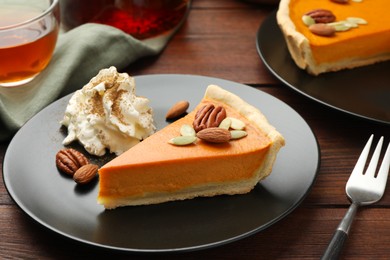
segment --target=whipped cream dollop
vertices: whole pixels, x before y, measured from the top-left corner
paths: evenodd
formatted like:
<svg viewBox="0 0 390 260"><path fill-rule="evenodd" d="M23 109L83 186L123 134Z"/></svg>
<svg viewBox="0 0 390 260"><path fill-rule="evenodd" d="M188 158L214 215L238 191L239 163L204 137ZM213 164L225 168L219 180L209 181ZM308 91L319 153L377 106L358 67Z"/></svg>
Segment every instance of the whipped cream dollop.
<svg viewBox="0 0 390 260"><path fill-rule="evenodd" d="M126 73L118 73L115 67L102 70L81 89L75 92L71 98L66 108L65 114L61 124L67 127L68 133L62 144L66 145L76 140L78 140L90 154L101 156L106 153L106 149L113 153L119 155L155 132L155 128L152 109L147 98L136 96L134 79Z"/></svg>

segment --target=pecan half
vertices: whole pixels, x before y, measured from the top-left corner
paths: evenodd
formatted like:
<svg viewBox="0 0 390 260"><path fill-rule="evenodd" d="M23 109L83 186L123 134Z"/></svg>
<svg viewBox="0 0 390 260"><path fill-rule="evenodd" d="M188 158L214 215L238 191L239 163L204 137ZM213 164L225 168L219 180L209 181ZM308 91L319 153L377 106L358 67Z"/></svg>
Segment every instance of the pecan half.
<svg viewBox="0 0 390 260"><path fill-rule="evenodd" d="M212 127L218 127L222 120L226 118L226 110L222 106L218 106L216 107L212 104L207 104L199 109L196 114L194 119L193 126L195 131L198 132L204 129Z"/></svg>
<svg viewBox="0 0 390 260"><path fill-rule="evenodd" d="M336 16L329 10L323 9L315 9L311 11L310 11L304 14L309 16L312 18L313 18L316 23L330 23L335 21L336 20Z"/></svg>
<svg viewBox="0 0 390 260"><path fill-rule="evenodd" d="M98 168L98 166L94 164L87 164L81 167L74 173L73 178L74 181L79 184L85 184L89 182L96 176Z"/></svg>
<svg viewBox="0 0 390 260"><path fill-rule="evenodd" d="M56 155L56 164L59 170L69 175L73 176L74 174L80 167L89 163L88 159L80 152L74 149L70 148L68 149L61 149Z"/></svg>

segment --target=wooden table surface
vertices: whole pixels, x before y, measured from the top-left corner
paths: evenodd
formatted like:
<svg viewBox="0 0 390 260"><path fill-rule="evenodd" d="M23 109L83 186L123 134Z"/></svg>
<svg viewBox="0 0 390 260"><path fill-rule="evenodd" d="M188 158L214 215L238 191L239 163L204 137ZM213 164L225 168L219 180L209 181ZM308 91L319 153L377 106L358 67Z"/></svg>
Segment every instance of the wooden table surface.
<svg viewBox="0 0 390 260"><path fill-rule="evenodd" d="M305 119L317 137L321 152L321 164L318 177L310 193L298 208L279 222L263 231L238 241L218 247L199 251L169 255L140 255L126 254L93 248L70 240L48 230L28 217L10 198L1 180L0 184L0 258L66 259L91 258L96 256L123 259L249 259L318 259L322 254L335 229L349 206L345 193L345 184L360 152L369 135L373 133L377 137L384 135L387 143L390 137L389 126L357 118L331 109L313 101L295 92L278 82L264 66L257 53L255 43L255 35L261 23L276 7L263 5L254 5L234 0L194 0L187 21L160 56L140 60L126 70L132 75L140 75L170 73L202 75L226 79L249 85L274 96L288 104ZM359 210L343 252L342 259L390 259L390 192L387 192L379 203ZM0 144L0 169L8 144L8 142Z"/></svg>

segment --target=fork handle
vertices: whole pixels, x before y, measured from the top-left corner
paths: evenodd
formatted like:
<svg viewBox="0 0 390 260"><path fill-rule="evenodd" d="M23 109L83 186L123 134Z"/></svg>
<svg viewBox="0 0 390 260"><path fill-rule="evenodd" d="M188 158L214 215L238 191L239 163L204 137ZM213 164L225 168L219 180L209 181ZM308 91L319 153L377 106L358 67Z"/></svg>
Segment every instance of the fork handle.
<svg viewBox="0 0 390 260"><path fill-rule="evenodd" d="M358 208L358 204L356 203L352 203L349 208L344 217L340 223L333 236L329 244L322 257L321 256L321 260L333 260L338 259L343 247L344 243L347 239L349 230L353 221L355 215Z"/></svg>
<svg viewBox="0 0 390 260"><path fill-rule="evenodd" d="M336 230L328 246L321 259L322 260L328 260L339 259L339 256L342 250L344 243L349 235L347 233L341 230Z"/></svg>

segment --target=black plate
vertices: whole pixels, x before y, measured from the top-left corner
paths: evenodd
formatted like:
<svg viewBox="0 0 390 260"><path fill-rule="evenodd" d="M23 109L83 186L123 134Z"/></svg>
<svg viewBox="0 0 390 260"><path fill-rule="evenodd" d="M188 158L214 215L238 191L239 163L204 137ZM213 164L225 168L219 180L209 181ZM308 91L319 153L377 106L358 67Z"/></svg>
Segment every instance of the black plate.
<svg viewBox="0 0 390 260"><path fill-rule="evenodd" d="M284 103L268 94L244 85L220 79L206 77L185 75L155 75L135 77L138 94L149 98L154 109L157 128L166 126L165 114L171 105L180 100L187 99L193 109L201 99L208 84L216 84L240 96L263 111L270 121L286 138L286 146L282 148L276 162L271 176L261 183L249 194L233 196L220 196L146 206L127 207L106 211L96 201L98 189L97 181L85 189L78 188L72 180L60 174L55 165L55 154L63 147L61 143L65 135L59 124L70 96L65 97L47 107L25 124L12 140L5 155L3 167L4 180L8 191L16 203L33 219L50 229L72 239L95 246L130 252L163 252L195 250L216 246L237 240L269 227L284 217L297 207L309 191L316 177L320 160L318 144L311 130L301 116ZM102 163L107 157L97 162Z"/></svg>
<svg viewBox="0 0 390 260"><path fill-rule="evenodd" d="M390 124L390 62L385 62L354 69L328 73L317 76L312 76L297 67L291 58L282 34L276 22L276 13L274 12L263 22L258 31L256 40L258 52L263 62L276 77L290 88L318 102L326 105L330 107L349 114L382 123Z"/></svg>

